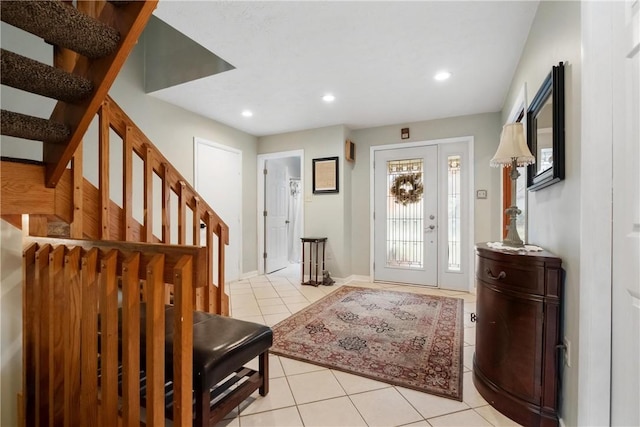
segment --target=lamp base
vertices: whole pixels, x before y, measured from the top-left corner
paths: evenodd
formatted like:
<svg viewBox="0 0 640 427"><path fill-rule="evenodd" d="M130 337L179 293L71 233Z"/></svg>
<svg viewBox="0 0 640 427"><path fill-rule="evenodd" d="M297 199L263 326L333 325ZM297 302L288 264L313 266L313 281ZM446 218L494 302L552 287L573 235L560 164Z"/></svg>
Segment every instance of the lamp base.
<svg viewBox="0 0 640 427"><path fill-rule="evenodd" d="M513 205L504 211L509 216L510 220L508 227L507 237L503 240L503 244L507 246L514 247L524 247L524 243L521 239L518 233L516 224L517 216L522 212L515 206Z"/></svg>

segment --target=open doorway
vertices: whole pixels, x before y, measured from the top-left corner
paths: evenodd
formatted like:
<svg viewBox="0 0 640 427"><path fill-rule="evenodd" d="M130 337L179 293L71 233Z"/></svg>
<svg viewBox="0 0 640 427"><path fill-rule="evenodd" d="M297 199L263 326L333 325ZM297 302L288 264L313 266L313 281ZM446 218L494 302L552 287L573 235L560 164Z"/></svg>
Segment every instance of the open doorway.
<svg viewBox="0 0 640 427"><path fill-rule="evenodd" d="M257 205L258 213L258 274L267 274L285 269L290 270L298 268L301 258L300 238L304 229L304 189L303 150L258 155L258 201Z"/></svg>

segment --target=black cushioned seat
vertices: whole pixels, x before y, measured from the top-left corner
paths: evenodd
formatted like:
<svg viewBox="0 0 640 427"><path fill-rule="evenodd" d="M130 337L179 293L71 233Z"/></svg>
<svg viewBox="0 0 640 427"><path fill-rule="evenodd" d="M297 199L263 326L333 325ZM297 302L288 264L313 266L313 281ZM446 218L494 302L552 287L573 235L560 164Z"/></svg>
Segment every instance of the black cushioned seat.
<svg viewBox="0 0 640 427"><path fill-rule="evenodd" d="M193 384L196 406L196 420L194 425L205 426L214 424L258 388L263 396L268 393L268 351L272 344L273 338L272 330L268 326L199 311L193 311ZM231 374L242 371L243 365L259 356L259 372L245 368L242 375L248 377L246 383L238 387L211 407L211 399L223 393L231 384L227 385L224 390L212 390L220 382ZM165 362L167 379L172 379L174 323L175 307L165 306ZM141 350L143 354L141 363L143 370L145 361L144 352L146 313L146 304L141 304Z"/></svg>

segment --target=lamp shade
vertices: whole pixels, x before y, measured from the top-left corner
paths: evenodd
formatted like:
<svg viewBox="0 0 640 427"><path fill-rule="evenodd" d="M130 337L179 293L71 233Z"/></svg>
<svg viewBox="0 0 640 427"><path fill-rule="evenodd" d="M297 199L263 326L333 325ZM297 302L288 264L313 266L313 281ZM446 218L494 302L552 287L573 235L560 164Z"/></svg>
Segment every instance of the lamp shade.
<svg viewBox="0 0 640 427"><path fill-rule="evenodd" d="M499 146L493 158L491 159L490 163L491 167L510 166L515 158L517 166L522 166L535 163L535 159L528 147L525 140L524 132L522 123L518 122L504 125L501 136Z"/></svg>

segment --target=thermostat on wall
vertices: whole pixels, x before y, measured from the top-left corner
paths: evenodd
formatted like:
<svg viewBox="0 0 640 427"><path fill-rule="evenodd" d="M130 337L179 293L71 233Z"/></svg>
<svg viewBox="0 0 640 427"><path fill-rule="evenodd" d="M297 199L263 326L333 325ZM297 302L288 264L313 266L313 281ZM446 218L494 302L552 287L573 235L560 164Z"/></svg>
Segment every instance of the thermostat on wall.
<svg viewBox="0 0 640 427"><path fill-rule="evenodd" d="M477 190L476 195L477 199L486 199L487 197L487 190Z"/></svg>

